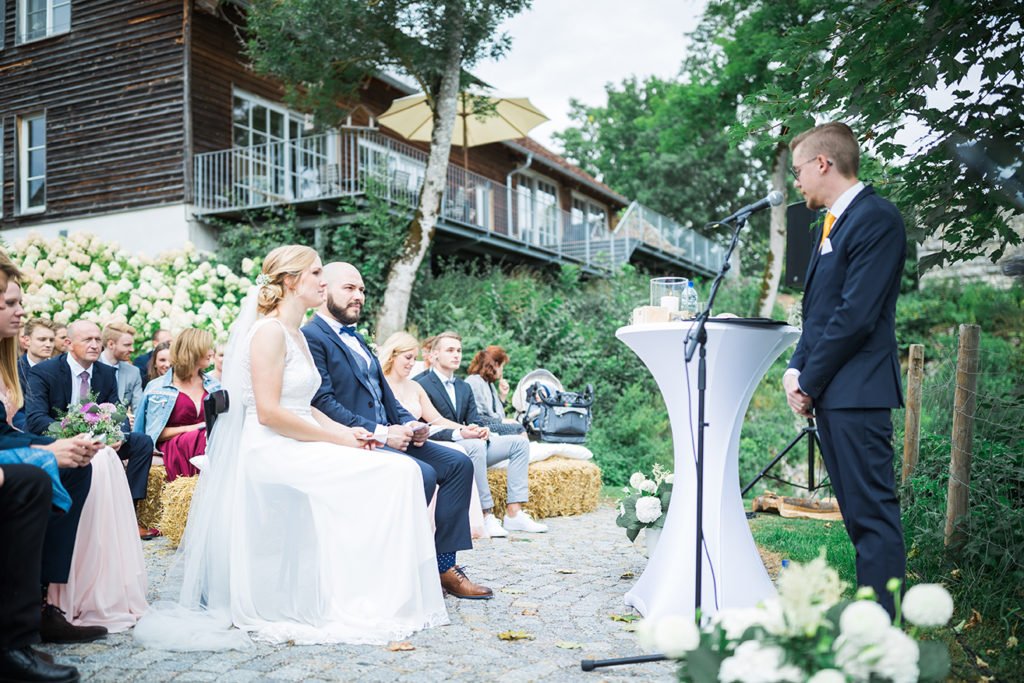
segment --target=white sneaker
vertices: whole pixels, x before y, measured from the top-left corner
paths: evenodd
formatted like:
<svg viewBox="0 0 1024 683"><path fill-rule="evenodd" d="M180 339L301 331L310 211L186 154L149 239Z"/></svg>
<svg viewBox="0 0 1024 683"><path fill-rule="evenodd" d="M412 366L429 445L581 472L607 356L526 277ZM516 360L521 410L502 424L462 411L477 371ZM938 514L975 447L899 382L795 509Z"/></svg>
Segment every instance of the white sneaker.
<svg viewBox="0 0 1024 683"><path fill-rule="evenodd" d="M531 533L542 533L548 531L548 527L533 520L526 511L520 510L516 516L511 517L506 514L503 521L505 530L530 532Z"/></svg>
<svg viewBox="0 0 1024 683"><path fill-rule="evenodd" d="M490 537L506 537L508 533L494 515L490 514L486 514L484 517L484 532Z"/></svg>

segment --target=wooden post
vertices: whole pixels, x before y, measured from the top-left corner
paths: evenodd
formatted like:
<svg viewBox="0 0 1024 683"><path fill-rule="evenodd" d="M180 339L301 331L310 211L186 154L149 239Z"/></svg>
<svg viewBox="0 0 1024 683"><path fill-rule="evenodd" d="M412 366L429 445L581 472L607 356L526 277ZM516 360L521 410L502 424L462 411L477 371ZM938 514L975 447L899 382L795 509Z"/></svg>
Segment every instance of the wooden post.
<svg viewBox="0 0 1024 683"><path fill-rule="evenodd" d="M924 355L924 346L920 344L911 344L909 350L909 363L907 381L905 416L905 431L903 457L902 479L905 483L910 477L917 464L919 455L921 400L922 390Z"/></svg>
<svg viewBox="0 0 1024 683"><path fill-rule="evenodd" d="M956 547L966 540L961 522L968 513L968 504L974 421L976 406L976 396L980 333L979 325L961 325L959 329L960 334L957 364L952 435L951 461L947 501L947 516L945 528L945 546Z"/></svg>

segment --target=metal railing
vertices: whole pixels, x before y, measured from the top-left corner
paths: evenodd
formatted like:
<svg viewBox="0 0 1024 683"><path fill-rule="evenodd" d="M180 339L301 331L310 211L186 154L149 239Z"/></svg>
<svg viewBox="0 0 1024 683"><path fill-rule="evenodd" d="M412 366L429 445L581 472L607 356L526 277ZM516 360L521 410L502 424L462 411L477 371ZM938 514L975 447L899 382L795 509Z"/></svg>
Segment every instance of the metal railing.
<svg viewBox="0 0 1024 683"><path fill-rule="evenodd" d="M369 190L390 202L415 208L425 175L427 153L368 128L349 128L307 137L199 154L195 156L193 205L198 215L257 209L283 204L331 199L364 194ZM707 239L634 202L623 215L614 231L609 231L606 220L575 211L565 211L543 198L505 185L450 163L440 212L445 221L538 251L555 260L577 262L594 270L613 271L628 261L640 242L679 262L705 269L715 266L715 255L724 251Z"/></svg>
<svg viewBox="0 0 1024 683"><path fill-rule="evenodd" d="M634 201L621 216L615 230L629 235L633 240L676 260L684 261L706 272L717 272L721 266L725 256L725 248L716 242L687 228L681 226L678 222Z"/></svg>

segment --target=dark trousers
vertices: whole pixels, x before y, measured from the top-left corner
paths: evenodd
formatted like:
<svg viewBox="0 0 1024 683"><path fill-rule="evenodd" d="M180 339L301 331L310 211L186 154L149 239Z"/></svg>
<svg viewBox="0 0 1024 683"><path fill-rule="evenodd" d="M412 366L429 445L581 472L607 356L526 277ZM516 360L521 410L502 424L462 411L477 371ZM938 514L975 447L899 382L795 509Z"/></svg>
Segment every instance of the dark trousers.
<svg viewBox="0 0 1024 683"><path fill-rule="evenodd" d="M886 583L892 578L905 579L905 548L894 472L891 413L890 409L848 409L820 410L815 412L818 432L822 445L822 455L841 509L845 526L856 551L856 568L858 585L873 587L881 603L892 616L894 612L893 595L886 590Z"/></svg>
<svg viewBox="0 0 1024 683"><path fill-rule="evenodd" d="M53 514L46 526L41 577L37 577L36 583L66 583L68 579L78 527L82 511L91 486L92 471L91 464L85 467L60 469L60 480L72 500L71 509L65 514Z"/></svg>
<svg viewBox="0 0 1024 683"><path fill-rule="evenodd" d="M410 445L405 452L385 447L386 450L405 454L414 459L420 467L424 484L424 492L428 505L437 488L437 499L435 509L435 547L438 554L449 553L473 548L468 513L473 477L473 465L469 457L460 451L428 442L421 446Z"/></svg>
<svg viewBox="0 0 1024 683"><path fill-rule="evenodd" d="M40 571L44 537L51 511L52 481L45 471L34 465L3 465L4 482L0 489L0 650L19 648L39 642L40 611Z"/></svg>
<svg viewBox="0 0 1024 683"><path fill-rule="evenodd" d="M150 437L141 433L130 433L118 451L118 456L123 460L127 460L126 473L133 500L137 501L146 499L148 479L153 457L153 444Z"/></svg>

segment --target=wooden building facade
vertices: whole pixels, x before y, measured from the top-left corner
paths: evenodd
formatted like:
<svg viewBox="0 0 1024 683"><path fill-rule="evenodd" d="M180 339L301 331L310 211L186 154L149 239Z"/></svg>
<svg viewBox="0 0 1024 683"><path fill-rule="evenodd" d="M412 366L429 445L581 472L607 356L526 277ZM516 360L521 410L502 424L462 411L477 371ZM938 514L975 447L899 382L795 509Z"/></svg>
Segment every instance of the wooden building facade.
<svg viewBox="0 0 1024 683"><path fill-rule="evenodd" d="M412 206L417 196L428 147L409 142L376 125L375 117L413 89L385 75L368 82L347 126L331 130L282 104L282 89L272 80L254 74L241 51L239 37L244 19L229 3L207 0L0 0L0 236L9 240L34 229L48 235L86 229L135 251L154 253L191 241L201 248L215 249L217 236L209 218L232 219L252 209L288 203L305 212L330 212L331 201L366 192L369 182L398 204ZM578 262L593 271L616 266L636 251L662 258L670 269L711 272L721 248L631 202L529 138L472 148L468 168L452 164L438 240L450 250L485 252L532 262Z"/></svg>

